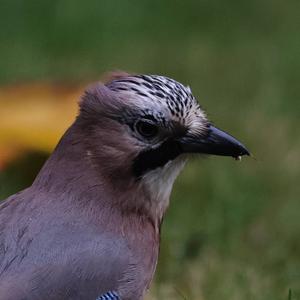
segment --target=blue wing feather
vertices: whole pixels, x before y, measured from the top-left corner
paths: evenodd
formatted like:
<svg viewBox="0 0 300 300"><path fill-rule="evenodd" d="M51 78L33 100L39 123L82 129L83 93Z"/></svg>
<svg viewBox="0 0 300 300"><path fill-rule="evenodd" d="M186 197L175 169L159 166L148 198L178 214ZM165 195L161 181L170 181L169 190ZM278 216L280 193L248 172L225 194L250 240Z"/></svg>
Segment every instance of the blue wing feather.
<svg viewBox="0 0 300 300"><path fill-rule="evenodd" d="M113 291L110 291L106 293L97 298L96 300L121 300L117 293Z"/></svg>

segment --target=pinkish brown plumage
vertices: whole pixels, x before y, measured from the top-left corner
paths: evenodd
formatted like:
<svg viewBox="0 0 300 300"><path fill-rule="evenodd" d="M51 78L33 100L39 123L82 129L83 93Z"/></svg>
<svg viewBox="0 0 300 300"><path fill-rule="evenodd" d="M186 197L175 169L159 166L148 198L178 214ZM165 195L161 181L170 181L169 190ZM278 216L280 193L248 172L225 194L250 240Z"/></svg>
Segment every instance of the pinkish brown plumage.
<svg viewBox="0 0 300 300"><path fill-rule="evenodd" d="M7 199L0 207L0 288L1 300L32 299L46 299L51 300L70 299L101 300L106 299L141 300L148 288L155 270L158 255L160 224L169 203L169 198L173 184L190 153L204 153L237 157L249 153L237 140L212 125L188 88L173 80L162 76L121 74L112 76L106 84L97 83L86 91L80 103L80 112L75 122L67 131L31 186L27 189Z"/></svg>

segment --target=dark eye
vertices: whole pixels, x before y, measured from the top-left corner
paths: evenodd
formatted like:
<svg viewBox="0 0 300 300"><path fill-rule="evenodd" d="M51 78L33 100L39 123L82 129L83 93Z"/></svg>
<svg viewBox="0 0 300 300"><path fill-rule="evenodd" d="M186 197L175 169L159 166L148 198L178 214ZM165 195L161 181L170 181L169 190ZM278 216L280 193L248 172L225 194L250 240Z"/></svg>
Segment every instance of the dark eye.
<svg viewBox="0 0 300 300"><path fill-rule="evenodd" d="M140 135L144 136L142 137L150 138L154 137L158 132L158 127L154 124L150 122L146 121L138 121L136 124L136 129Z"/></svg>

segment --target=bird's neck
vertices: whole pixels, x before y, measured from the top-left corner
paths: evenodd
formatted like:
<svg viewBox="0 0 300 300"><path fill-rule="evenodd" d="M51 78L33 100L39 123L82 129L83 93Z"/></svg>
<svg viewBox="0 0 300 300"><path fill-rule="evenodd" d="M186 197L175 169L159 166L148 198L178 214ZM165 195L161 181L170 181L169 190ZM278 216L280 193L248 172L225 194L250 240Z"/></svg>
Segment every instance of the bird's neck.
<svg viewBox="0 0 300 300"><path fill-rule="evenodd" d="M182 170L186 162L187 158L183 155L171 161L170 161L162 167L157 168L146 173L141 179L141 184L144 190L146 190L150 196L151 200L148 205L149 205L149 210L152 211L152 214L158 216L159 219L162 219L169 205L169 199L172 191L173 185L176 179Z"/></svg>
<svg viewBox="0 0 300 300"><path fill-rule="evenodd" d="M86 150L82 141L82 135L75 123L66 131L66 132L59 142L54 151L44 165L34 182L32 187L46 193L55 193L57 194L69 192L71 194L81 192L86 188L89 188L95 184L97 180L94 173L87 160Z"/></svg>
<svg viewBox="0 0 300 300"><path fill-rule="evenodd" d="M104 167L108 158L104 157L98 157L95 163L90 149L85 142L84 132L80 130L75 122L67 131L62 138L56 148L43 167L33 184L32 188L38 190L43 193L52 194L47 199L74 207L78 206L82 209L93 207L94 210L105 210L105 209L117 211L121 214L129 214L138 216L148 218L158 230L167 205L169 195L156 193L153 198L151 187L151 183L156 183L148 178L145 183L138 182L126 173L116 173L104 174L108 170ZM160 202L160 197L164 197L163 202Z"/></svg>

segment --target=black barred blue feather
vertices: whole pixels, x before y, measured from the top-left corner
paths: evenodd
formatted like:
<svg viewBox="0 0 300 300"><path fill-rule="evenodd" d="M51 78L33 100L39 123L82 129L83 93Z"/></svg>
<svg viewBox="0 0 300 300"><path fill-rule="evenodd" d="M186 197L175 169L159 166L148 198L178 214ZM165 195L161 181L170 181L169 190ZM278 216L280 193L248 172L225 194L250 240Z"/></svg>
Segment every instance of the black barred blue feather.
<svg viewBox="0 0 300 300"><path fill-rule="evenodd" d="M107 292L108 293L102 295L95 300L121 300L121 299L116 292L112 291L111 291Z"/></svg>

